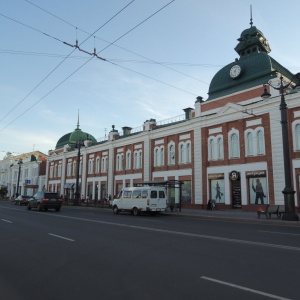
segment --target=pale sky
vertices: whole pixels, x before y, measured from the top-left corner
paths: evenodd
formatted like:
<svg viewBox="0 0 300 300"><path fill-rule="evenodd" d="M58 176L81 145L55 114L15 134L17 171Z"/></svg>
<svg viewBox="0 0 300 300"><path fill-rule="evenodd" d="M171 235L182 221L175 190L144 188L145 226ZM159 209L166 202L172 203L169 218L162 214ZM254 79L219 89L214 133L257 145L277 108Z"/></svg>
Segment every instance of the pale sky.
<svg viewBox="0 0 300 300"><path fill-rule="evenodd" d="M272 50L270 55L293 73L300 72L299 52L300 40L298 36L300 0L281 1L277 0L218 0L214 1L192 0L52 0L0 0L0 34L1 38L0 53L0 97L1 101L0 120L0 159L9 151L16 154L37 150L47 154L49 149L54 149L58 139L76 128L78 109L80 113L80 128L98 139L108 134L113 124L120 133L124 125L135 128L143 125L146 120L153 118L159 121L184 114L183 108L193 107L198 94L206 100L211 79L219 69L238 58L238 54L234 50L242 31L250 27L250 4L252 8L253 24L266 36ZM99 57L107 60L100 60L63 43L76 44L76 36L81 49L91 53L95 47Z"/></svg>

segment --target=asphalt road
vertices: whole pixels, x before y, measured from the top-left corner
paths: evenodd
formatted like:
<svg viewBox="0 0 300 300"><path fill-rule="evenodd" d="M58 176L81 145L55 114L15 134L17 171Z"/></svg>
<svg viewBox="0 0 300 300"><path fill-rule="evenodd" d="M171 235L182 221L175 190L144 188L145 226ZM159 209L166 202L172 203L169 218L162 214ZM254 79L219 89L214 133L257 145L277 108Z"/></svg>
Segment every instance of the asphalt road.
<svg viewBox="0 0 300 300"><path fill-rule="evenodd" d="M135 217L129 214L114 215L111 210L76 207L62 207L61 212L50 211L46 212L27 211L25 207L16 206L8 202L0 202L0 299L6 300L49 299L86 299L205 299L299 299L300 227L253 224L172 217L164 215Z"/></svg>

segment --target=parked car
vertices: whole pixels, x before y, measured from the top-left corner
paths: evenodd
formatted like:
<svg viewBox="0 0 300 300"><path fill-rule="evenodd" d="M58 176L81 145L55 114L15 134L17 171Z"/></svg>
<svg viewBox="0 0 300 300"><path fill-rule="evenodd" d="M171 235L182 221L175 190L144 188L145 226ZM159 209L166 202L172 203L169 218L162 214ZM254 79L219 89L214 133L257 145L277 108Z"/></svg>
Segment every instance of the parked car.
<svg viewBox="0 0 300 300"><path fill-rule="evenodd" d="M15 205L27 205L28 203L29 198L33 196L21 195L16 198L15 199Z"/></svg>
<svg viewBox="0 0 300 300"><path fill-rule="evenodd" d="M29 199L27 206L27 209L30 210L33 208L35 208L39 211L51 209L55 209L56 211L60 211L62 204L63 200L60 194L55 192L37 192L33 197Z"/></svg>

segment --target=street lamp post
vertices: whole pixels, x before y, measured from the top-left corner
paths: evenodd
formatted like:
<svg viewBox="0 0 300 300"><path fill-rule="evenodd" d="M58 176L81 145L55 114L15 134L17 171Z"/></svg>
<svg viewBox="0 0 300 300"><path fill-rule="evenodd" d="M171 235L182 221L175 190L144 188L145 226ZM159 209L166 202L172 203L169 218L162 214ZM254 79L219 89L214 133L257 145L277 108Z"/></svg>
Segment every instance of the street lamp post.
<svg viewBox="0 0 300 300"><path fill-rule="evenodd" d="M79 189L79 180L80 162L80 154L81 156L80 150L82 146L85 146L83 141L80 140L79 139L74 147L78 149L77 158L76 182L75 191L75 199L73 203L73 205L79 205L80 194Z"/></svg>
<svg viewBox="0 0 300 300"><path fill-rule="evenodd" d="M77 158L76 182L75 193L75 198L73 204L74 205L79 205L80 194L79 190L79 179L80 163L81 147L86 147L90 146L91 142L90 138L89 140L89 136L87 133L86 138L87 139L78 138L74 148L77 149L78 149Z"/></svg>
<svg viewBox="0 0 300 300"><path fill-rule="evenodd" d="M292 186L291 166L290 157L290 153L288 133L287 107L285 99L285 89L290 86L294 79L286 85L283 80L283 76L281 74L280 81L280 85L277 87L273 86L270 82L267 84L275 89L280 91L281 96L281 100L279 108L280 108L281 114L282 138L283 148L284 170L285 180L285 187L282 193L284 194L285 212L282 217L283 220L294 221L299 221L299 217L295 212L295 200L294 196L295 192ZM264 93L260 96L264 99L267 99L271 97L271 94L267 90L267 86L265 83L264 88ZM299 73L294 77L298 77L300 73ZM297 87L298 90L298 84Z"/></svg>
<svg viewBox="0 0 300 300"><path fill-rule="evenodd" d="M19 195L19 184L20 180L21 166L23 163L22 159L20 158L17 164L19 165L19 169L18 174L17 184L16 197L20 196Z"/></svg>

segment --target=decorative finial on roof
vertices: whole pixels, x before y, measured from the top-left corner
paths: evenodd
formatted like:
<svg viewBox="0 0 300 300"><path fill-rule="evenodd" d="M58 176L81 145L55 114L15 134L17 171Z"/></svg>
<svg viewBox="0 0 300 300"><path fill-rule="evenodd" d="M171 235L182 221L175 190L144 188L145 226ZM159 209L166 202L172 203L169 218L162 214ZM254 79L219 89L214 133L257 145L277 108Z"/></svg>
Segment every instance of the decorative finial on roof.
<svg viewBox="0 0 300 300"><path fill-rule="evenodd" d="M252 5L250 5L250 22L251 28L253 24L252 19Z"/></svg>
<svg viewBox="0 0 300 300"><path fill-rule="evenodd" d="M79 108L78 110L78 118L77 125L77 129L79 129Z"/></svg>

